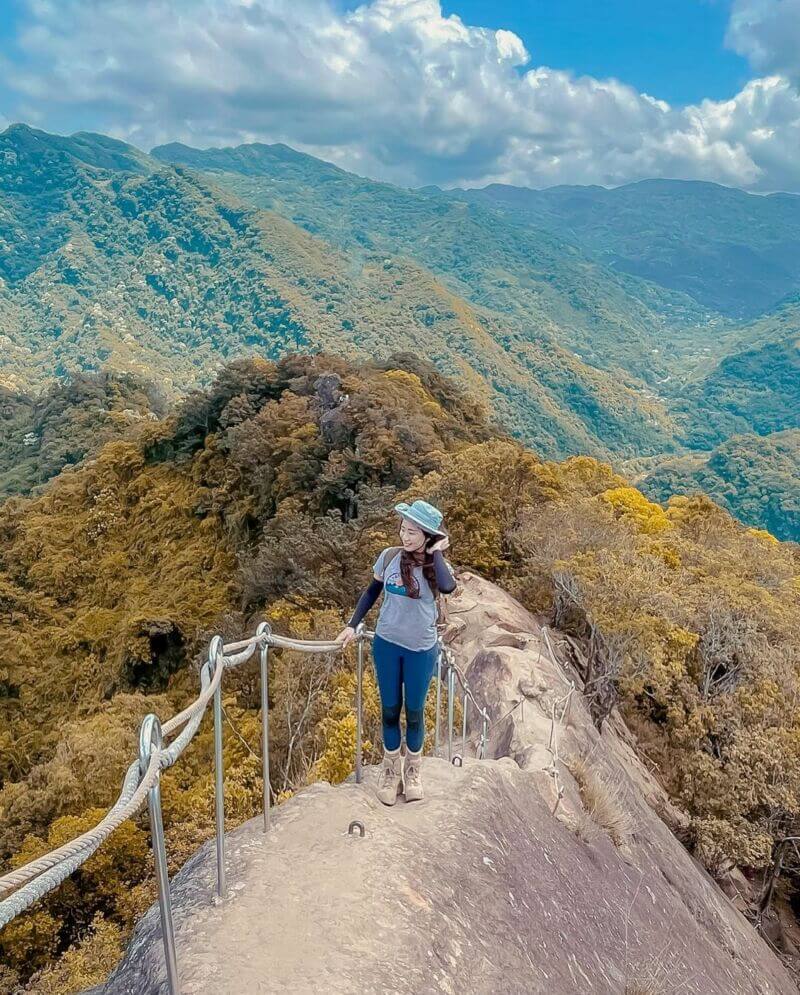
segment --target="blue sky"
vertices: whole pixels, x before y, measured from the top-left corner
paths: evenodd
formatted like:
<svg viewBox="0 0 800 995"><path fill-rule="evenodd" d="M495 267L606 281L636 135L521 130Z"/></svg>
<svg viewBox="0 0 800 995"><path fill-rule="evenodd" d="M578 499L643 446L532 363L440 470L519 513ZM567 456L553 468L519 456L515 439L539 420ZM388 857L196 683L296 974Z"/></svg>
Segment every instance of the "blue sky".
<svg viewBox="0 0 800 995"><path fill-rule="evenodd" d="M360 5L348 0L0 0L0 127L17 120L57 133L100 131L144 148L175 140L202 147L258 141L286 143L365 175L407 185L477 186L496 181L538 187L562 183L596 183L611 186L650 177L701 179L761 192L800 188L800 0L528 0L368 0Z"/></svg>
<svg viewBox="0 0 800 995"><path fill-rule="evenodd" d="M442 5L447 13L456 13L469 22L497 28L507 28L519 34L535 61L599 78L616 77L651 95L683 105L707 97L718 99L734 96L751 75L747 61L723 46L729 13L729 3L700 0L530 0L525 2L462 0Z"/></svg>
<svg viewBox="0 0 800 995"><path fill-rule="evenodd" d="M0 0L0 50L9 60L9 68L13 68L15 64L14 40L18 14L17 0ZM8 69L0 63L0 70L6 69L6 71L0 71L0 119L4 116L13 120L13 109L16 101L12 90L8 87L7 82L9 75Z"/></svg>
<svg viewBox="0 0 800 995"><path fill-rule="evenodd" d="M510 30L519 35L536 62L600 78L616 77L652 95L680 105L705 98L721 99L733 96L751 76L747 61L723 45L730 11L728 0L542 0L451 0L442 4L445 14L456 14L467 23ZM340 3L342 9L354 9L359 3Z"/></svg>

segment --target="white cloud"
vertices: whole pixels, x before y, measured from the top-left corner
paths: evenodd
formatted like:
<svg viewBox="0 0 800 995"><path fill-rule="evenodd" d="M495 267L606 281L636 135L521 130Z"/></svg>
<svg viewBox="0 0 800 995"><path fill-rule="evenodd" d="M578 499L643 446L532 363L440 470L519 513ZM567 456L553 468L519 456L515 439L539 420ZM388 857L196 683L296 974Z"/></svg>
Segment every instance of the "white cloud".
<svg viewBox="0 0 800 995"><path fill-rule="evenodd" d="M495 31L495 36L499 58L509 61L512 65L525 65L529 60L529 55L523 43L519 37L512 32L503 29Z"/></svg>
<svg viewBox="0 0 800 995"><path fill-rule="evenodd" d="M734 0L725 42L741 55L747 57L757 72L773 75L782 75L800 84L800 0Z"/></svg>
<svg viewBox="0 0 800 995"><path fill-rule="evenodd" d="M744 46L745 25L762 16L748 55L772 74L750 82L733 99L677 108L614 79L600 80L533 64L517 35L464 24L457 16L443 17L438 0L376 0L343 14L328 0L60 0L29 0L29 20L18 42L26 57L13 82L21 100L42 110L45 126L102 130L146 148L172 139L203 146L258 140L287 142L362 173L403 183L476 184L495 181L537 186L558 183L616 184L651 176L699 178L760 190L800 188L800 93L784 74L791 68L772 38L777 29L770 8L797 7L800 0L735 0L730 43Z"/></svg>

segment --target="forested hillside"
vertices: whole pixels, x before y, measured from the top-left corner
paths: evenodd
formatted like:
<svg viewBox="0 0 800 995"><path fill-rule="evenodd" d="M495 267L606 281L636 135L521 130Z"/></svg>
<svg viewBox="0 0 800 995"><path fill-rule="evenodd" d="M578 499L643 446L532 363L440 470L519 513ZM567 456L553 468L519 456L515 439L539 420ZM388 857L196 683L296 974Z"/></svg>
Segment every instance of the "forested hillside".
<svg viewBox="0 0 800 995"><path fill-rule="evenodd" d="M187 165L256 206L268 208L349 251L380 249L409 255L428 266L466 298L513 317L526 327L548 328L583 361L610 369L621 368L647 382L642 395L666 409L674 420L671 451L708 450L735 434L791 430L800 426L800 315L795 294L800 278L800 197L759 197L708 183L649 181L618 188L556 188L540 191L490 186L483 191L404 190L364 179L281 145L198 150L175 144L152 150L155 158ZM753 322L731 320L772 304L790 290L795 291ZM656 283L693 295L697 303L658 287ZM655 282L629 279L617 270L626 270ZM546 455L550 450L534 437L531 444ZM729 487L708 492L723 501ZM777 504L792 504L791 495L777 495ZM718 486L717 477L705 477L707 487ZM703 311L708 304L721 313Z"/></svg>
<svg viewBox="0 0 800 995"><path fill-rule="evenodd" d="M92 825L115 797L144 713L172 714L196 694L198 664L211 633L236 638L265 616L285 635L326 637L339 630L367 579L374 557L395 535L395 502L424 496L442 508L452 535L452 562L487 576L582 642L593 661L591 709L598 723L618 699L654 769L692 819L686 843L713 873L734 861L749 871L765 866L774 838L800 830L800 711L794 691L800 678L800 548L741 525L705 497L672 497L664 506L650 501L607 465L585 456L548 463L491 424L484 405L413 354L357 363L326 354L238 360L222 369L210 387L192 393L161 419L138 418L79 467L56 476L40 495L8 498L0 507L0 637L7 650L0 664L0 858L14 866ZM0 991L64 995L98 982L119 955L132 923L155 895L146 823L143 818L119 831L69 882L0 933ZM341 780L352 767L354 672L349 652L332 660L276 652L270 692L272 778L277 801L313 779ZM165 776L164 805L172 872L213 832L211 729L206 725L185 759ZM253 668L233 672L225 692L228 821L236 825L260 806L258 684ZM380 722L376 691L369 673L365 692L367 759L374 759Z"/></svg>
<svg viewBox="0 0 800 995"><path fill-rule="evenodd" d="M350 252L376 251L407 255L427 267L464 299L511 317L529 338L551 333L561 345L577 352L582 361L609 371L624 371L652 385L668 374L682 370L687 356L700 352L710 315L686 296L617 272L592 260L573 243L543 228L524 223L477 205L455 200L434 189L411 191L365 179L283 146L253 145L230 149L197 150L175 144L154 149L153 157L204 171L208 179L256 206L274 211Z"/></svg>
<svg viewBox="0 0 800 995"><path fill-rule="evenodd" d="M62 140L17 125L0 136L0 382L17 393L40 388L54 376L107 369L130 372L158 382L173 396L208 382L223 361L256 351L273 359L294 349L327 349L345 356L385 356L396 348L411 350L459 377L486 399L508 428L549 456L586 451L602 455L668 451L673 447L674 426L665 408L634 376L615 366L613 374L582 362L558 336L555 322L524 323L505 305L489 311L481 302L469 303L416 262L384 252L347 254L276 214L255 209L184 168L164 167L120 142L84 135ZM619 327L635 340L647 328L641 304L637 320ZM451 231L446 251L459 254L458 234ZM464 230L464 245L481 238L480 231ZM558 295L564 303L573 291L567 286Z"/></svg>
<svg viewBox="0 0 800 995"><path fill-rule="evenodd" d="M741 435L727 440L710 452L698 452L680 456L629 461L623 465L637 486L653 500L666 501L673 494L701 492L714 495L716 501L739 520L757 525L781 539L800 542L800 430L795 429L764 435Z"/></svg>
<svg viewBox="0 0 800 995"><path fill-rule="evenodd" d="M278 144L201 151L174 144L145 153L102 135L79 134L67 139L15 125L0 136L0 386L4 388L0 492L24 492L83 455L82 432L62 444L35 419L54 416L45 393L58 378L124 376L159 384L160 395L175 399L193 387L208 385L220 365L238 356L324 350L346 357L385 357L394 349L408 350L458 378L488 404L495 420L545 458L588 453L602 459L692 464L735 436L791 432L800 426L800 316L793 264L795 198L758 198L711 184L658 181L619 188L555 188L544 192L491 187L484 191L407 190L362 178ZM767 524L751 499L734 500L724 473L703 473L703 488L751 524ZM739 305L726 293L740 287L748 299L764 301L790 286L795 290L751 322L731 321ZM615 253L653 268L650 282L623 273ZM665 290L679 261L696 283ZM771 508L792 509L792 487L770 495ZM768 521L782 537L795 535L781 510ZM112 403L116 424L141 406ZM723 315L704 308L712 289ZM736 245L752 263L745 280ZM768 476L778 485L786 479L782 468ZM674 473L660 475L660 496Z"/></svg>
<svg viewBox="0 0 800 995"><path fill-rule="evenodd" d="M79 463L86 455L114 437L124 435L131 424L144 418L154 419L165 412L165 401L153 385L141 382L131 375L107 373L77 375L74 379L52 383L43 394L35 397L0 387L0 501L10 494L28 493L44 484L65 468Z"/></svg>
<svg viewBox="0 0 800 995"><path fill-rule="evenodd" d="M800 196L783 193L760 196L710 182L651 179L608 189L598 186L559 186L538 190L495 184L479 190L453 191L450 195L487 205L572 241L591 253L593 257L618 270L688 294L701 305L735 318L753 318L800 287Z"/></svg>
<svg viewBox="0 0 800 995"><path fill-rule="evenodd" d="M754 322L736 328L732 351L706 375L686 384L672 406L689 448L706 449L720 444L733 435L751 433L763 436L800 427L800 298L795 293Z"/></svg>

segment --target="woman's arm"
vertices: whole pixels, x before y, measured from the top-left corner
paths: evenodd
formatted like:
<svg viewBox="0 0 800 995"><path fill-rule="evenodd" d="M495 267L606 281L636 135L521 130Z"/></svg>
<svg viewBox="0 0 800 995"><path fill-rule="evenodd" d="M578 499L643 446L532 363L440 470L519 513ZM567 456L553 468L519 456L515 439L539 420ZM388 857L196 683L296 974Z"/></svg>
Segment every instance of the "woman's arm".
<svg viewBox="0 0 800 995"><path fill-rule="evenodd" d="M360 597L350 621L348 623L348 627L355 629L360 623L375 603L383 588L383 581L374 577L370 584L363 592Z"/></svg>
<svg viewBox="0 0 800 995"><path fill-rule="evenodd" d="M433 553L433 560L435 571L436 581L438 589L442 594L448 594L453 592L457 586L455 578L441 550L437 549Z"/></svg>

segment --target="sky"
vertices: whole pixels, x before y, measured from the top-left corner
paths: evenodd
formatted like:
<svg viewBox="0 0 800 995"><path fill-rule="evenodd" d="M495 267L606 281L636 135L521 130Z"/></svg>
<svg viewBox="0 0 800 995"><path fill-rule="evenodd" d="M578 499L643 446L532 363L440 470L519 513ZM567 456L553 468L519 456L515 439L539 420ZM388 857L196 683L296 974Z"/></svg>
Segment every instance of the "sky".
<svg viewBox="0 0 800 995"><path fill-rule="evenodd" d="M442 4L445 14L458 14L466 22L512 31L521 37L535 62L600 79L615 77L640 90L673 103L684 104L705 98L723 99L740 90L750 75L747 61L723 44L731 3L699 0L556 0L518 2L470 0L466 2Z"/></svg>
<svg viewBox="0 0 800 995"><path fill-rule="evenodd" d="M345 0L0 0L0 127L19 121L63 135L82 130L106 133L146 149L173 140L201 147L280 141L367 176L407 185L478 186L497 181L535 187L564 183L615 185L653 177L708 180L757 192L800 191L800 0L373 0L360 4Z"/></svg>

